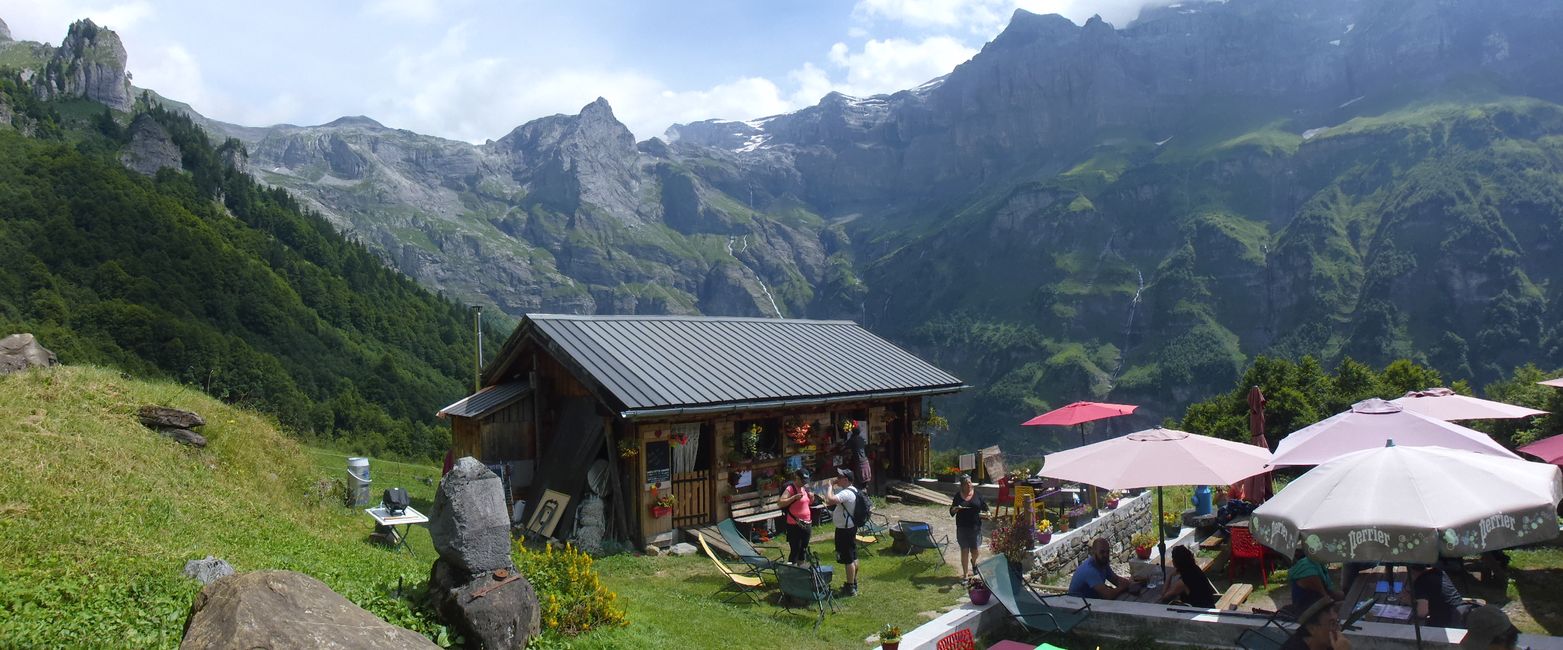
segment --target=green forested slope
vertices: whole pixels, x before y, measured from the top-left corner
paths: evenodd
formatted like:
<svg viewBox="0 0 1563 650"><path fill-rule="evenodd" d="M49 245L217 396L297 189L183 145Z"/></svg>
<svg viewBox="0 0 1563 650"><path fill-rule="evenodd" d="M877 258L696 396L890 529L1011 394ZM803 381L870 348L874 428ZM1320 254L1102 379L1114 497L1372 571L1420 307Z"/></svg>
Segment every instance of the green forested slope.
<svg viewBox="0 0 1563 650"><path fill-rule="evenodd" d="M325 220L304 210L283 191L262 188L227 162L242 154L232 142L216 147L185 116L149 109L182 149L186 173L165 169L152 179L127 171L114 158L125 136L111 116L68 127L56 137L41 129L37 138L0 128L0 331L33 331L67 363L109 364L137 375L173 378L231 402L259 407L303 434L372 452L427 457L443 451L446 432L431 416L439 407L461 396L475 344L463 308L432 294L386 267L363 247L338 235ZM40 123L65 122L39 104Z"/></svg>

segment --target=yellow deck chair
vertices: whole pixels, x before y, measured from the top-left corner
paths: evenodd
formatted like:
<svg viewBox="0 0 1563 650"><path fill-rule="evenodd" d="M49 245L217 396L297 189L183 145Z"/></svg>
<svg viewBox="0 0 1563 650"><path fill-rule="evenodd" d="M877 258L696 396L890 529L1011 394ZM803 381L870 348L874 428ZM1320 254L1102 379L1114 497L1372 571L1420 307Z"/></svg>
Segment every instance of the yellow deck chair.
<svg viewBox="0 0 1563 650"><path fill-rule="evenodd" d="M748 575L735 572L716 556L704 538L699 532L695 532L701 548L727 579L723 587L712 595L719 595L730 590L734 592L722 601L729 602L741 595L746 596L757 605L761 602L755 593L763 584L762 579L756 575Z"/></svg>

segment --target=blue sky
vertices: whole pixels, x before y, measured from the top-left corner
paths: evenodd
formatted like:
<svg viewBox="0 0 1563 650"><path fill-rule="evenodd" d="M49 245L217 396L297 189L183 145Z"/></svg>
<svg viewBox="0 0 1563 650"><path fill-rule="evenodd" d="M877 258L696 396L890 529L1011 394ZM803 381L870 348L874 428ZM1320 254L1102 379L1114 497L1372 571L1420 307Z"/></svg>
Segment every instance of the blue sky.
<svg viewBox="0 0 1563 650"><path fill-rule="evenodd" d="M971 56L1002 29L1015 8L1065 15L1079 24L1095 12L1121 26L1152 0L947 0L617 1L344 0L324 2L275 0L265 3L181 0L0 0L0 14L16 38L59 43L70 20L87 16L121 34L135 84L188 103L209 117L247 125L324 123L342 115L365 114L391 126L474 143L499 137L526 121L554 113L572 113L602 95L640 140L657 135L672 123L711 118L749 119L809 106L831 90L859 96L908 88L943 74Z"/></svg>

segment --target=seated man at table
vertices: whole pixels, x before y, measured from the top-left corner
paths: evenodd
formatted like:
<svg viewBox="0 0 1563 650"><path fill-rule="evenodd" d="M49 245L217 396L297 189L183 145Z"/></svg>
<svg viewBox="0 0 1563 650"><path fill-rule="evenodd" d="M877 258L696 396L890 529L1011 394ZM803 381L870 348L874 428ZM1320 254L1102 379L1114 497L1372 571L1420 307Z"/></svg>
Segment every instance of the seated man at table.
<svg viewBox="0 0 1563 650"><path fill-rule="evenodd" d="M1124 593L1138 593L1141 588L1140 583L1117 575L1111 567L1109 544L1105 538L1098 537L1091 541L1089 558L1078 566L1073 575L1068 592L1069 595L1086 598L1114 599Z"/></svg>
<svg viewBox="0 0 1563 650"><path fill-rule="evenodd" d="M1304 611L1320 599L1327 597L1336 601L1344 600L1344 594L1335 587L1326 568L1320 563L1307 556L1305 550L1300 547L1294 552L1294 561L1288 572L1291 593L1292 609L1298 612Z"/></svg>
<svg viewBox="0 0 1563 650"><path fill-rule="evenodd" d="M1464 628L1464 617L1467 611L1475 608L1475 604L1467 604L1447 574L1438 565L1434 565L1415 570L1410 589L1415 603L1416 615L1424 620L1428 626L1450 628Z"/></svg>

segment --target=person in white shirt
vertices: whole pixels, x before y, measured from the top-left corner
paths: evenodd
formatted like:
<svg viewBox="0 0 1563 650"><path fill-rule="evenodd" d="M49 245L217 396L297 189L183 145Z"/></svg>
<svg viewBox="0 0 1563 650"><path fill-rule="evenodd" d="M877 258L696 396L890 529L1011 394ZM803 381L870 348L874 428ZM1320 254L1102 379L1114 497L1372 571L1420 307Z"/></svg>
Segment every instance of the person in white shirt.
<svg viewBox="0 0 1563 650"><path fill-rule="evenodd" d="M837 561L845 566L845 582L838 596L847 597L858 594L857 575L858 564L857 559L856 534L859 522L853 521L852 516L856 506L856 499L865 498L854 485L855 476L852 470L838 467L836 477L832 483L833 488L824 494L826 503L835 506L832 517L835 523L835 546Z"/></svg>

